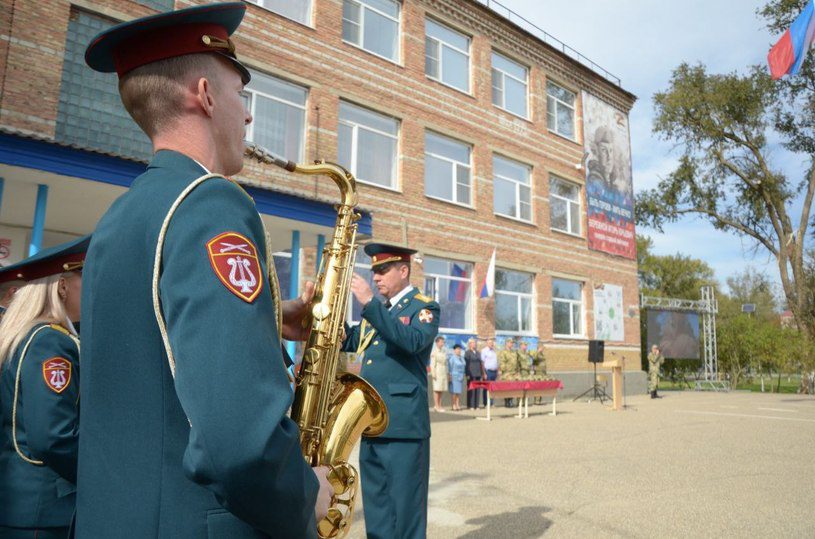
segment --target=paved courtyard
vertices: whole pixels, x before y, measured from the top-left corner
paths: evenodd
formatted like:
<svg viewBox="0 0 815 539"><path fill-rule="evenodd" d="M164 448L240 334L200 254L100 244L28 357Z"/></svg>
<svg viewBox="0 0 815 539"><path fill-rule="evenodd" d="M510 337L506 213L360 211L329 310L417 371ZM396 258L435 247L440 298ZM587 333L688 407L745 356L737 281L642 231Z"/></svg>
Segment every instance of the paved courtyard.
<svg viewBox="0 0 815 539"><path fill-rule="evenodd" d="M815 399L805 396L740 393L665 392L662 399L652 400L645 396L628 397L626 411L614 412L597 402L558 402L558 416L550 417L551 406L533 406L528 419L517 419L507 408L496 408L493 422L474 420L475 412L432 413L431 464L428 537L474 539L556 537L735 537L740 536L815 537ZM365 537L361 507L349 537Z"/></svg>

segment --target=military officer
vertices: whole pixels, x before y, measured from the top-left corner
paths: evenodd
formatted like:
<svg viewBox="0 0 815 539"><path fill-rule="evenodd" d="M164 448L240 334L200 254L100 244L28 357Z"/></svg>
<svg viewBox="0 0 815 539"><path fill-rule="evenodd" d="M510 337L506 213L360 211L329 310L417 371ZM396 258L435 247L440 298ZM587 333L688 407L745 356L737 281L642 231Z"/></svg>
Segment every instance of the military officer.
<svg viewBox="0 0 815 539"><path fill-rule="evenodd" d="M540 339L537 344L537 348L533 356L532 370L534 374L540 377L546 375L547 373L546 359L544 349L544 344Z"/></svg>
<svg viewBox="0 0 815 539"><path fill-rule="evenodd" d="M0 537L9 538L27 537L66 538L75 507L79 416L79 340L74 324L79 321L82 281L81 270L90 237L85 237L65 244L44 250L19 263L0 270L0 283L18 279L28 283L18 290L0 326L0 409L3 434L0 438Z"/></svg>
<svg viewBox="0 0 815 539"><path fill-rule="evenodd" d="M511 337L506 339L505 344L505 348L498 353L499 369L499 380L518 380L519 372L518 364L519 362L517 353L514 349L514 341ZM510 408L513 404L513 398L505 398L505 406Z"/></svg>
<svg viewBox="0 0 815 539"><path fill-rule="evenodd" d="M240 95L251 74L237 59L231 37L247 9L243 2L199 6L142 18L112 27L95 37L86 50L86 63L97 71L118 73L122 104L151 140L155 152L147 169L101 219L89 251L82 306L86 344L83 350L82 411L83 442L80 447L76 530L78 538L151 537L254 537L299 538L316 536L316 522L326 514L330 496L324 468L312 470L301 455L297 425L286 415L293 398L281 349L281 338L302 339L306 331L301 325L314 284L297 300L281 303L266 233L252 199L228 177L242 170L245 127L252 120Z"/></svg>
<svg viewBox="0 0 815 539"><path fill-rule="evenodd" d="M664 357L661 353L658 345L654 344L651 349L651 352L647 355L649 370L649 390L651 398L659 398L657 392L659 380L659 372L661 367L664 363Z"/></svg>
<svg viewBox="0 0 815 539"><path fill-rule="evenodd" d="M517 353L519 374L522 379L528 379L532 365L532 355L528 351L528 343L522 340L519 344L519 349Z"/></svg>
<svg viewBox="0 0 815 539"><path fill-rule="evenodd" d="M365 245L365 251L371 258L374 285L387 302L375 301L373 292L363 277L353 275L351 292L363 306L361 325L346 329L344 349L362 355L361 375L377 390L386 403L389 415L388 429L378 438L362 438L360 460L366 531L370 539L424 538L426 534L429 469L429 442L430 432L427 390L426 361L438 333L440 308L437 303L410 285L410 262L414 250L378 243Z"/></svg>

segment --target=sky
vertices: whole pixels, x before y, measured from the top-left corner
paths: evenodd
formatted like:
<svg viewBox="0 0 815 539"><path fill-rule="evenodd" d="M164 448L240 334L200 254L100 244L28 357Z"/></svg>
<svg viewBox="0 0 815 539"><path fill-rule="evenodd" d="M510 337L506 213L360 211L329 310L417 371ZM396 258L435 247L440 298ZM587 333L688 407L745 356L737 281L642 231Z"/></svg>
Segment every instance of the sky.
<svg viewBox="0 0 815 539"><path fill-rule="evenodd" d="M767 51L779 36L771 35L755 12L766 0L684 0L680 2L651 0L499 0L504 5L620 78L623 87L637 96L638 100L630 114L633 175L635 193L656 186L660 179L672 171L680 154L673 146L652 134L654 112L652 96L657 92L666 90L673 70L682 62L706 64L710 73L745 72L748 66L766 62ZM740 272L749 265L767 274L778 283L778 270L774 259L764 251L755 252L752 242L715 229L706 221L689 216L674 224L664 226L664 233L641 227L636 231L653 239L655 253L661 255L680 253L704 260L715 270L716 277L726 290L726 277ZM775 164L796 180L801 178L803 158L778 149L774 152ZM795 222L799 213L792 213Z"/></svg>

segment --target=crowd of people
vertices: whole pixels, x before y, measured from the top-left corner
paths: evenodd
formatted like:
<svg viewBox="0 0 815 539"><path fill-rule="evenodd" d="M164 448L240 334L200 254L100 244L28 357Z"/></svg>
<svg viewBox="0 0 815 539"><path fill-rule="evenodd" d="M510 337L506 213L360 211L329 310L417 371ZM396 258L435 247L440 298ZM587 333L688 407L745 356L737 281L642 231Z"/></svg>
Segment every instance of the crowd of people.
<svg viewBox="0 0 815 539"><path fill-rule="evenodd" d="M520 340L516 351L514 338L506 338L503 350L496 350L495 339L488 337L479 351L476 339L470 338L467 342L467 349L463 351L461 343L455 343L451 348L447 348L445 337L438 336L430 356L429 367L434 395L434 411L439 412L446 412L443 403L445 393L450 393L451 411L462 411L461 399L462 393L466 391L466 409L476 409L487 404L486 390L480 389L468 389L472 381L521 380L546 380L550 378L547 374L543 341L538 343L535 351L530 351L527 342ZM512 405L511 399L507 399L506 406Z"/></svg>

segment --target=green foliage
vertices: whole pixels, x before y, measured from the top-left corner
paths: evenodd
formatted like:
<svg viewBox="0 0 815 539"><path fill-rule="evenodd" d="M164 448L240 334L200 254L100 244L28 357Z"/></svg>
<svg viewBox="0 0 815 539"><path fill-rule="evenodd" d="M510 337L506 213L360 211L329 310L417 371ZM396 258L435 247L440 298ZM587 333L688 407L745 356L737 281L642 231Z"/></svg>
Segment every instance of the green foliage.
<svg viewBox="0 0 815 539"><path fill-rule="evenodd" d="M652 254L652 240L647 237L637 235L638 271L641 291L644 295L688 299L699 299L701 285L717 285L712 268L704 261L680 254L663 256Z"/></svg>
<svg viewBox="0 0 815 539"><path fill-rule="evenodd" d="M656 135L675 144L681 153L677 167L654 188L638 195L635 207L637 224L658 229L689 214L704 218L716 228L753 240L755 250L765 250L776 259L786 305L793 313L800 329L815 336L815 304L812 300L812 271L807 272L805 265L805 243L811 239L808 232L815 189L815 74L815 55L809 54L798 75L772 82L764 65L749 67L744 73L710 74L704 65L681 64L674 70L668 89L654 95L655 117L653 129ZM786 30L805 4L806 0L772 0L757 12L773 33L778 34ZM772 152L767 139L780 137L784 148L801 154L801 161L809 163L809 170L799 178L789 178L771 162Z"/></svg>

